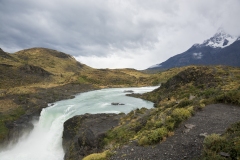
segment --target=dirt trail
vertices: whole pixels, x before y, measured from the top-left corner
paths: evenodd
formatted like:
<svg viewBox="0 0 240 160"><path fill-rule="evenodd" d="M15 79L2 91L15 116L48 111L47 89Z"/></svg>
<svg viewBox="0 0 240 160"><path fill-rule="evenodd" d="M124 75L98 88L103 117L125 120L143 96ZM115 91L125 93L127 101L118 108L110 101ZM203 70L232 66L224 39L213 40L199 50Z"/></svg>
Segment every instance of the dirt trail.
<svg viewBox="0 0 240 160"><path fill-rule="evenodd" d="M183 123L175 130L175 134L171 137L167 138L167 140L160 144L153 146L143 147L132 144L124 146L120 149L118 149L116 154L110 159L114 160L171 160L192 159L201 155L201 153L203 146L202 146L204 138L201 134L209 134L216 133L221 134L232 124L236 122L240 121L240 107L229 105L219 104L207 105L203 110L198 112L192 117Z"/></svg>

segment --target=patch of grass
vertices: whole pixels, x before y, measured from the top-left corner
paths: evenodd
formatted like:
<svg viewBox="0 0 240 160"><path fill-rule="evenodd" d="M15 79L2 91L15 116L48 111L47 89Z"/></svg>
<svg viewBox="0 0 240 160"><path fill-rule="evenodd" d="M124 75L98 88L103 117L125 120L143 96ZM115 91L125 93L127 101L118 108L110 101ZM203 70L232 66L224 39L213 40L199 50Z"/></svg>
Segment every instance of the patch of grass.
<svg viewBox="0 0 240 160"><path fill-rule="evenodd" d="M87 156L82 159L84 160L105 160L113 154L111 151L107 150L101 153L94 153Z"/></svg>
<svg viewBox="0 0 240 160"><path fill-rule="evenodd" d="M86 76L82 76L84 77L80 77L79 76L78 81L80 84L84 84L87 83Z"/></svg>
<svg viewBox="0 0 240 160"><path fill-rule="evenodd" d="M180 101L178 105L175 107L182 108L188 106L192 104L192 101L190 100L185 99L181 101Z"/></svg>
<svg viewBox="0 0 240 160"><path fill-rule="evenodd" d="M129 142L130 138L133 137L134 137L135 133L134 131L129 130L129 127L123 126L115 128L112 130L111 130L107 133L107 137L104 139L104 143L105 145L110 143L114 143L123 144Z"/></svg>

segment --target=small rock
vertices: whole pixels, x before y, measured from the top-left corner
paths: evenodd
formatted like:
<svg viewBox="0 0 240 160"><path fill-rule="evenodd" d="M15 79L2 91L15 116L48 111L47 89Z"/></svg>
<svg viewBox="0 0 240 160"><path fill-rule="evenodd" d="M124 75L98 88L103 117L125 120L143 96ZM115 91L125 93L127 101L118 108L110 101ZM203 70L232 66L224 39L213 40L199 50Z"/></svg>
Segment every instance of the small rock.
<svg viewBox="0 0 240 160"><path fill-rule="evenodd" d="M205 133L200 133L199 136L202 137L206 137L207 135L206 131Z"/></svg>
<svg viewBox="0 0 240 160"><path fill-rule="evenodd" d="M219 155L223 156L221 157L226 157L226 158L231 156L227 153L225 152L219 152Z"/></svg>
<svg viewBox="0 0 240 160"><path fill-rule="evenodd" d="M111 105L124 105L126 104L113 102L112 101Z"/></svg>
<svg viewBox="0 0 240 160"><path fill-rule="evenodd" d="M192 124L185 124L185 126L184 124L185 128L190 129L194 128L196 126Z"/></svg>
<svg viewBox="0 0 240 160"><path fill-rule="evenodd" d="M184 128L183 133L187 133L191 130L189 129L185 129Z"/></svg>
<svg viewBox="0 0 240 160"><path fill-rule="evenodd" d="M190 94L189 99L190 100L192 100L196 97Z"/></svg>
<svg viewBox="0 0 240 160"><path fill-rule="evenodd" d="M135 91L131 90L125 90L124 93L133 93Z"/></svg>

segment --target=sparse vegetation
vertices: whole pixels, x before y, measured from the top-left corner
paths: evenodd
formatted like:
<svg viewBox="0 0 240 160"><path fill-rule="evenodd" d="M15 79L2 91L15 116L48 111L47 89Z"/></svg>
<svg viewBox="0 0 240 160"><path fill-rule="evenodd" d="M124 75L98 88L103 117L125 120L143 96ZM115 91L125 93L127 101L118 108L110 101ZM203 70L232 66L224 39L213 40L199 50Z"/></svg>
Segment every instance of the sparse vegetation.
<svg viewBox="0 0 240 160"><path fill-rule="evenodd" d="M155 102L155 108L144 112L140 114L136 111L132 111L123 118L120 125L110 131L105 139L108 144L114 144L117 146L130 141L133 140L137 141L139 145L150 145L158 143L166 139L166 137L173 135L173 131L180 123L193 115L195 111L204 107L205 105L215 103L225 103L239 105L240 91L239 93L240 79L236 76L240 74L240 69L232 67L219 66L209 67L197 67L193 66L191 67L186 67L181 71L177 70L175 76L173 76L167 81L161 85L162 86L152 92L141 95L134 94L133 97L138 97ZM214 146L214 143L210 142L206 138L205 144L210 143ZM220 138L214 134L209 140L214 137ZM124 141L121 141L121 137L124 137ZM223 81L221 76L225 76ZM125 132L127 129L128 133Z"/></svg>
<svg viewBox="0 0 240 160"><path fill-rule="evenodd" d="M234 124L229 128L228 128L226 132L221 136L217 134L213 134L206 137L204 141L204 146L203 155L202 159L220 159L224 160L227 159L238 160L240 157L240 122ZM221 153L225 155L225 157L221 155Z"/></svg>
<svg viewBox="0 0 240 160"><path fill-rule="evenodd" d="M91 154L83 158L83 160L105 160L112 155L112 152L108 150L105 151L101 153L97 153Z"/></svg>

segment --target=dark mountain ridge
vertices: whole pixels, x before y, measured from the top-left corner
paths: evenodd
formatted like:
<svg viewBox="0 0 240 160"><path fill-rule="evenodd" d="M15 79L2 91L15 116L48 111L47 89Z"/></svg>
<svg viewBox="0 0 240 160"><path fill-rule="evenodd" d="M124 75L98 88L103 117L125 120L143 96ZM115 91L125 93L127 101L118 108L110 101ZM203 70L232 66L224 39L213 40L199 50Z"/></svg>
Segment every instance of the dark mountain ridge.
<svg viewBox="0 0 240 160"><path fill-rule="evenodd" d="M214 36L207 40L206 40L201 44L195 44L190 48L186 51L180 54L178 54L161 63L148 68L147 70L163 70L176 67L179 67L191 65L221 65L234 66L239 67L240 65L240 38L235 38L230 35L225 33L223 30L219 30Z"/></svg>

